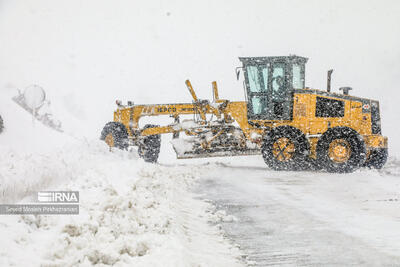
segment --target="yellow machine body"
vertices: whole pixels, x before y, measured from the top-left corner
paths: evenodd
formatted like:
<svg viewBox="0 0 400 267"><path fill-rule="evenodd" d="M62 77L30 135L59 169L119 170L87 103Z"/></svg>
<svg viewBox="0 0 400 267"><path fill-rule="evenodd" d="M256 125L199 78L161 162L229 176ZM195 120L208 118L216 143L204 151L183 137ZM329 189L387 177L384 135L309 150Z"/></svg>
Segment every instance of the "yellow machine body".
<svg viewBox="0 0 400 267"><path fill-rule="evenodd" d="M243 101L230 102L223 100L217 101L220 103L226 103L226 107L222 111L212 105L208 104L203 107L204 113L222 117L228 122L234 120L243 132L246 138L251 141L256 143L261 141L260 136L263 136L265 131L278 126L289 125L301 130L308 137L311 147L311 157L316 158L316 145L320 135L322 134L329 128L340 126L350 127L362 135L366 144L367 152L376 148L387 148L388 144L387 137L377 134L372 134L371 123L371 113L362 113L362 102L359 100L342 99L341 95L326 97L325 91L306 89L301 93L295 93L293 97L293 120L289 121L273 120L257 120L251 121L252 125L250 125L247 117L247 103ZM169 125L150 128L142 130L139 129L139 120L146 116L159 116L166 115L176 118L182 115L186 115L199 114L199 106L191 103L184 103L182 104L170 104L138 105L118 108L114 113L114 121L123 123L128 131L131 138L137 138L143 136L172 133L179 131L184 131L190 134L196 134L187 129L178 129L173 125ZM316 110L316 100L318 96L333 99L343 100L345 102L345 112L344 117L338 118L320 118L315 116Z"/></svg>
<svg viewBox="0 0 400 267"><path fill-rule="evenodd" d="M212 82L213 101L198 99L191 83L187 80L186 85L193 99L193 103L171 104L135 105L129 102L127 106L117 102L118 107L114 114L114 125L106 125L102 133L102 138L111 146L127 147L126 138L130 145L139 146L139 154L147 155L148 161L155 162L158 157L161 134L172 133L177 140L181 131L190 137L186 143L193 151L180 152L179 145L173 146L179 158L245 155L262 154L267 164L274 169L293 169L296 165L290 164L291 160L297 163L305 160L328 161L327 170L345 172L352 171L369 161L379 169L385 164L387 157L388 138L381 134L379 101L349 95L349 87L342 87L343 94L330 92L330 77L332 70L328 72L328 91L305 88L305 65L307 58L295 56L288 57L272 57L240 58L243 64L244 84L246 91L246 101L232 101L220 99L216 82ZM139 127L140 118L152 116L168 116L173 119L169 125L149 125ZM186 115L192 115L192 120L180 120Z"/></svg>

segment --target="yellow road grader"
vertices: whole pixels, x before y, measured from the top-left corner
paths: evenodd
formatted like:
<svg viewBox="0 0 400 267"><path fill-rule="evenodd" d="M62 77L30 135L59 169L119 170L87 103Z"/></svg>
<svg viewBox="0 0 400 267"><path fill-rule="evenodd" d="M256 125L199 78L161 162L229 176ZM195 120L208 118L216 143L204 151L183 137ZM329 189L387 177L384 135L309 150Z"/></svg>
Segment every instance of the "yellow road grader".
<svg viewBox="0 0 400 267"><path fill-rule="evenodd" d="M192 103L172 104L136 105L129 101L125 106L118 100L113 122L106 123L100 137L111 147L126 149L130 146L137 146L139 155L147 162L156 162L160 151L161 134L172 133L172 145L179 159L188 158L211 157L261 154L268 167L277 170L324 169L330 172L351 172L361 167L382 168L388 158L388 139L381 134L379 101L349 95L350 87L340 87L341 93L331 93L330 78L333 70L328 71L327 90L318 90L305 87L305 66L307 58L292 55L279 57L241 57L242 66L236 69L237 78L243 71L246 101L233 102L225 99L220 99L216 82L212 82L213 101L198 99L190 82L186 80L186 85L193 99ZM172 118L171 123L163 126L148 124L139 128L139 121L142 117L167 115Z"/></svg>

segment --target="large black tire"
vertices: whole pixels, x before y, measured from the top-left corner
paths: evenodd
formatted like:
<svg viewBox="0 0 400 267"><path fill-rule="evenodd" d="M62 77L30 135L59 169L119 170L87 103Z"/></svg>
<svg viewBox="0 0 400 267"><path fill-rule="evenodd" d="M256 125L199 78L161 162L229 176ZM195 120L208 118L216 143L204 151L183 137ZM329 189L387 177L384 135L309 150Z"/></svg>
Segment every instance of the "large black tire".
<svg viewBox="0 0 400 267"><path fill-rule="evenodd" d="M125 126L122 123L118 122L108 122L104 127L101 133L101 135L100 139L105 141L110 147L116 147L123 150L127 148L129 144L128 139L128 133Z"/></svg>
<svg viewBox="0 0 400 267"><path fill-rule="evenodd" d="M158 159L160 151L161 141L161 135L157 134L159 135L151 135L144 137L142 141L139 144L138 149L138 153L140 157L144 159L145 162L154 163L156 163ZM143 129L158 127L158 125L154 125L146 124Z"/></svg>
<svg viewBox="0 0 400 267"><path fill-rule="evenodd" d="M265 136L262 148L262 154L265 162L269 168L276 170L300 170L305 169L308 165L308 161L310 149L310 145L306 137L299 129L289 126L279 126L268 132Z"/></svg>
<svg viewBox="0 0 400 267"><path fill-rule="evenodd" d="M322 135L317 144L316 152L317 154L317 161L326 171L336 173L348 173L354 171L363 165L366 159L366 148L362 136L360 135L354 130L348 127L336 127L329 129ZM336 154L335 151L339 151Z"/></svg>
<svg viewBox="0 0 400 267"><path fill-rule="evenodd" d="M2 133L4 129L4 123L2 118L0 115L0 133Z"/></svg>
<svg viewBox="0 0 400 267"><path fill-rule="evenodd" d="M388 149L386 148L380 148L382 149L378 149L371 151L370 155L369 155L367 160L364 165L366 167L371 168L380 169L384 166L387 161L388 157Z"/></svg>

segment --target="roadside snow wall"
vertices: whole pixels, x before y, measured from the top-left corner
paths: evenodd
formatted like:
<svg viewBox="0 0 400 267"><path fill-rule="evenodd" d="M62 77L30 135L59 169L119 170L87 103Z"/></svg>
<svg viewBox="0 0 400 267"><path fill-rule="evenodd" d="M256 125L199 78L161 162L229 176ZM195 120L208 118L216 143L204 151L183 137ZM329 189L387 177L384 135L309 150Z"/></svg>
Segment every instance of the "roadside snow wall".
<svg viewBox="0 0 400 267"><path fill-rule="evenodd" d="M238 249L224 239L221 231L215 223L214 207L198 198L188 190L196 182L195 174L202 172L203 166L184 167L180 166L166 166L147 164L137 158L136 153L117 151L110 153L103 143L94 141L89 143L82 142L41 158L32 157L23 159L12 155L19 172L26 176L26 181L37 180L49 184L48 190L78 190L80 194L80 215L71 215L35 216L31 215L2 217L0 232L2 239L7 245L0 248L0 266L89 266L94 264L120 266L240 266ZM20 201L24 203L31 201L30 196ZM44 190L38 183L33 188ZM27 188L21 184L15 187ZM11 170L6 176L13 175Z"/></svg>

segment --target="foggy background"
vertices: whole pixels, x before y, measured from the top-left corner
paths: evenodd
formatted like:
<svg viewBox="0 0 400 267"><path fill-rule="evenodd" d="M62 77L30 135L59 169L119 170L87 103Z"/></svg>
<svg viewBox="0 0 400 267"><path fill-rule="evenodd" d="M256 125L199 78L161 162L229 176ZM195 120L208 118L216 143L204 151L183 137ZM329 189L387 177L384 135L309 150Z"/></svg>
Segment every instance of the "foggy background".
<svg viewBox="0 0 400 267"><path fill-rule="evenodd" d="M56 116L61 118L66 128L91 137L98 137L104 124L112 119L115 99L132 100L136 103L190 102L191 98L184 84L185 79L190 79L199 97L211 99L211 81L217 80L220 90L220 97L232 100L244 100L242 83L236 80L234 68L239 66L238 56L272 56L294 54L310 58L306 68L306 87L326 89L326 70L334 68L332 87L334 92L344 85L354 87L350 94L379 100L381 105L382 126L383 134L389 136L390 154L400 154L400 142L398 134L399 113L398 109L399 93L398 79L400 71L400 1L319 1L315 0L271 1L108 1L102 0L76 1L28 0L22 1L0 0L0 90L11 91L22 90L29 85L38 84L46 90ZM7 106L0 106L0 114Z"/></svg>

